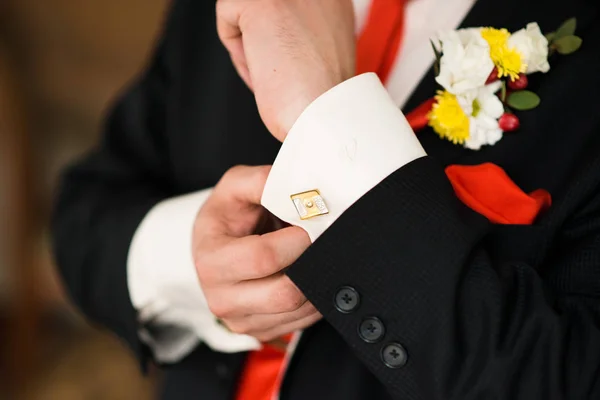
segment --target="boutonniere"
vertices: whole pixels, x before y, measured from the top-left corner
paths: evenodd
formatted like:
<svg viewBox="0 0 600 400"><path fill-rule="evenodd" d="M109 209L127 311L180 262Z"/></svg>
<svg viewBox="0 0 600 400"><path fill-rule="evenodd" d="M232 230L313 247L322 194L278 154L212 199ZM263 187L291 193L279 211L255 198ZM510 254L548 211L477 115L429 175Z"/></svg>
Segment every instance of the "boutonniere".
<svg viewBox="0 0 600 400"><path fill-rule="evenodd" d="M435 69L437 82L441 87L436 96L420 108L426 122L442 138L476 151L483 145L493 145L503 137L503 133L515 131L520 124L517 112L531 110L540 104L540 97L528 89L528 75L539 72L546 73L550 70L549 57L553 54L569 54L579 49L583 40L575 35L576 22L574 18L565 22L557 31L544 35L537 23L530 23L524 28L511 34L508 30L488 27L464 29L440 33L437 42L431 41L436 57Z"/></svg>

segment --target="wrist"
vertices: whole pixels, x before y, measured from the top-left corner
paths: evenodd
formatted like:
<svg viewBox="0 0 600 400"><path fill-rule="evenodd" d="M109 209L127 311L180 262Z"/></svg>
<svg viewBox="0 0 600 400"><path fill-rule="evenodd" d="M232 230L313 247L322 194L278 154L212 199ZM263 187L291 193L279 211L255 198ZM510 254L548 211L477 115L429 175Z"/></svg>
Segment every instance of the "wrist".
<svg viewBox="0 0 600 400"><path fill-rule="evenodd" d="M324 75L319 79L302 80L302 82L312 81L310 85L299 85L296 92L292 92L289 101L286 106L282 108L278 115L278 122L277 124L278 132L273 134L276 138L283 142L288 133L301 115L313 102L326 93L351 77L339 74Z"/></svg>

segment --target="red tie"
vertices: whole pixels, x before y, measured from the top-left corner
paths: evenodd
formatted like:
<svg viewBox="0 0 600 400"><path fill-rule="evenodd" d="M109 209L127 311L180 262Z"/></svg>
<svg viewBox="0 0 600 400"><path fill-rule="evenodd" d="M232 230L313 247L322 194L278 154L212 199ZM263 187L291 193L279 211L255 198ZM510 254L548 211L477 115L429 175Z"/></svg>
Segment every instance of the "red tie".
<svg viewBox="0 0 600 400"><path fill-rule="evenodd" d="M288 334L281 338L278 344L272 343L268 344L264 344L261 350L250 352L246 360L245 366L239 379L236 400L272 400L279 389L283 377L285 362L286 348L292 338L292 334Z"/></svg>
<svg viewBox="0 0 600 400"><path fill-rule="evenodd" d="M367 19L366 25L357 42L357 75L368 72L376 72L381 81L385 83L394 64L401 46L404 35L404 26L405 0L373 0Z"/></svg>
<svg viewBox="0 0 600 400"><path fill-rule="evenodd" d="M458 198L470 208L498 224L532 224L539 213L550 206L551 200L549 193L543 190L538 190L528 195L517 186L499 166L489 163L472 166L452 165L446 168L446 173ZM373 0L366 25L357 42L357 74L372 72L377 73L382 82L386 82L399 53L404 33L405 0ZM292 336L288 335L281 340L282 346L264 344L262 350L250 352L239 380L236 400L273 400L279 389L285 371L286 353L285 344L289 343ZM427 126L427 115L433 103L432 99L427 101L406 116L415 133Z"/></svg>

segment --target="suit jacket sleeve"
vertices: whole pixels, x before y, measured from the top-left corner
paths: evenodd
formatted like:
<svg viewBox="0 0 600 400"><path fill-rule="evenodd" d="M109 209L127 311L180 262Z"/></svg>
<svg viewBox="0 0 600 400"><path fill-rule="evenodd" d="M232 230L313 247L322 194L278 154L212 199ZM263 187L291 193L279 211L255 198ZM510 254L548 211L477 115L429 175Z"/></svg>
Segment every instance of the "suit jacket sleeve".
<svg viewBox="0 0 600 400"><path fill-rule="evenodd" d="M130 301L127 285L126 259L132 236L147 212L158 202L174 194L169 184L169 159L164 147L169 81L173 58L170 53L175 46L168 44L176 35L179 8L176 4L169 17L169 24L148 69L127 91L112 110L102 133L102 141L93 152L70 167L64 175L60 186L52 223L54 253L68 293L87 316L112 330L127 341L139 356L146 352L139 340L136 313Z"/></svg>
<svg viewBox="0 0 600 400"><path fill-rule="evenodd" d="M600 365L600 305L598 287L600 256L600 193L595 189L597 182L583 180L573 189L590 199L555 234L551 243L533 261L510 256L506 261L490 243L491 225L482 217L464 206L456 197L442 167L429 157L423 157L396 171L346 211L308 250L287 273L391 393L397 399L475 399L483 398L530 399L595 398L600 395L598 372ZM379 343L366 343L359 335L360 322L369 317L378 317L385 325L385 335ZM399 368L389 368L382 362L383 350L388 343L399 343L408 356L406 364ZM360 297L359 307L343 314L336 307L336 297L341 287L352 287ZM551 279L540 271L569 271L570 279Z"/></svg>

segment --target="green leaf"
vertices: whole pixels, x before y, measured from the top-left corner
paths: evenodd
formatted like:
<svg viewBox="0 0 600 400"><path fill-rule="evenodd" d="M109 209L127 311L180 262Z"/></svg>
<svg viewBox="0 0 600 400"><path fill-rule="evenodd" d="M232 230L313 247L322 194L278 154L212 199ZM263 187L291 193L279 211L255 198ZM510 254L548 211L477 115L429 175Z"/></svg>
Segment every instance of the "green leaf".
<svg viewBox="0 0 600 400"><path fill-rule="evenodd" d="M559 39L555 40L553 44L558 52L563 55L570 54L576 51L581 47L582 43L582 38L575 36L567 36Z"/></svg>
<svg viewBox="0 0 600 400"><path fill-rule="evenodd" d="M524 90L520 91L514 92L508 96L507 100L507 104L511 107L517 110L521 110L521 111L534 109L539 105L541 101L538 95L530 91Z"/></svg>
<svg viewBox="0 0 600 400"><path fill-rule="evenodd" d="M549 32L551 33L547 33L545 36L549 43L552 43L556 35L556 32Z"/></svg>
<svg viewBox="0 0 600 400"><path fill-rule="evenodd" d="M436 47L433 41L434 40L430 40L431 45L435 55L437 61L439 62L441 58L442 54L440 50Z"/></svg>
<svg viewBox="0 0 600 400"><path fill-rule="evenodd" d="M503 79L501 89L501 96L500 98L503 103L505 103L506 102L507 88L506 82Z"/></svg>
<svg viewBox="0 0 600 400"><path fill-rule="evenodd" d="M441 51L437 48L432 40L430 40L431 45L433 50L434 51L436 60L434 64L434 73L436 77L439 75L440 71L440 62L442 55Z"/></svg>
<svg viewBox="0 0 600 400"><path fill-rule="evenodd" d="M575 35L574 34L576 30L577 24L576 18L570 18L561 25L555 33L555 35L554 39L558 40L564 37Z"/></svg>

